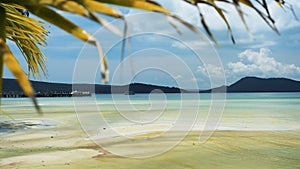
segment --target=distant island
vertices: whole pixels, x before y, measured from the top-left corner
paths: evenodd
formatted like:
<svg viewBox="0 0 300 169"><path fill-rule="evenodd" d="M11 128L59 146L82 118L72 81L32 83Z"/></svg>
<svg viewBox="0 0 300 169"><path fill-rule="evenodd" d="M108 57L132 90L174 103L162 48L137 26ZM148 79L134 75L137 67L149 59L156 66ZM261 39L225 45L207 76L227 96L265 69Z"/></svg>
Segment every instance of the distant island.
<svg viewBox="0 0 300 169"><path fill-rule="evenodd" d="M134 83L126 85L116 85L84 84L75 84L75 85L64 83L54 83L35 81L30 81L35 91L37 97L63 97L72 96L71 93L75 91L85 92L89 92L97 94L109 94L113 93L120 94L125 94L129 92L137 94L156 92L171 93L181 93L186 91L180 89L175 87L171 87L161 86L146 84L138 83ZM20 87L15 79L7 79L3 78L3 84L2 97L25 97Z"/></svg>
<svg viewBox="0 0 300 169"><path fill-rule="evenodd" d="M83 89L85 90L81 92L91 92L97 94L105 94L118 93L122 94L130 92L137 94L156 92L173 93L190 93L199 92L196 90L188 90L182 89L175 87L171 87L154 85L138 83L134 83L126 85L122 85L118 86L117 85L83 84L77 84L72 87L72 84L60 83L51 83L47 82L31 81L31 83L36 93L37 97L58 97L71 96L70 93L76 90L80 91ZM227 91L228 93L261 92L300 92L300 81L296 81L291 79L283 78L266 78L250 77L246 77L239 80L231 85L227 86L223 86L207 90L199 90L200 93L220 92ZM7 79L3 78L3 84L2 97L24 97L24 95L16 80L12 79Z"/></svg>
<svg viewBox="0 0 300 169"><path fill-rule="evenodd" d="M199 92L203 93L218 92L226 90L227 93L240 93L269 92L300 92L300 81L298 81L286 78L267 78L249 77L245 77L228 86L223 86L207 90L203 90Z"/></svg>

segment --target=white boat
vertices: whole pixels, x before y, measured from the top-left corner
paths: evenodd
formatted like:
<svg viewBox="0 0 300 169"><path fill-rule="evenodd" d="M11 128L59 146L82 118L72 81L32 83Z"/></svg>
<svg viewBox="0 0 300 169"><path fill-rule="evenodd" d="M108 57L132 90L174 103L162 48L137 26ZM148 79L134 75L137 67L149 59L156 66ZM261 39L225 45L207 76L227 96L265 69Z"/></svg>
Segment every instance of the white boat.
<svg viewBox="0 0 300 169"><path fill-rule="evenodd" d="M73 91L69 94L72 94L70 95L74 97L75 95L76 97L83 96L91 96L92 95L91 92L87 91L80 91L74 90L76 91Z"/></svg>

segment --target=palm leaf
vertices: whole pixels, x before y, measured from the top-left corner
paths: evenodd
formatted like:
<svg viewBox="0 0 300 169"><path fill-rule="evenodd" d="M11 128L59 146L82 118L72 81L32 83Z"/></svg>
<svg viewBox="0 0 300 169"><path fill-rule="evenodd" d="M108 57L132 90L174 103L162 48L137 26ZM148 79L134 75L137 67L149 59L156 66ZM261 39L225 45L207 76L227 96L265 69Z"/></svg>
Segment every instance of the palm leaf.
<svg viewBox="0 0 300 169"><path fill-rule="evenodd" d="M131 8L135 8L148 11L154 12L158 12L166 14L170 14L172 13L168 10L162 7L158 4L152 1L146 0L96 0L94 1L105 3L112 4L120 6L130 7Z"/></svg>
<svg viewBox="0 0 300 169"><path fill-rule="evenodd" d="M50 6L63 11L73 13L90 19L102 25L111 31L121 36L121 31L120 31L115 27L113 25L107 24L108 22L104 19L98 16L96 16L91 12L100 12L107 15L117 18L124 18L122 14L119 11L98 2L90 0L37 0L29 0L25 1L21 0L13 0L8 3L17 3L31 9L37 7L35 6L43 7Z"/></svg>
<svg viewBox="0 0 300 169"><path fill-rule="evenodd" d="M0 41L5 41L6 37L5 26L6 17L6 13L4 8L0 6L0 20L5 22L2 24L0 24ZM2 80L3 74L3 67L4 63L3 61L3 57L0 52L0 106L1 104L2 91L3 83L3 78Z"/></svg>
<svg viewBox="0 0 300 169"><path fill-rule="evenodd" d="M120 36L122 36L122 32L117 28L101 17L100 17L97 15L93 13L96 12L110 16L115 18L119 18L123 20L124 20L124 18L123 14L119 11L104 4L93 0L82 0L77 3L79 3L86 8L89 13L88 18L99 23L112 32ZM127 24L125 21L125 25L127 25Z"/></svg>
<svg viewBox="0 0 300 169"><path fill-rule="evenodd" d="M11 72L12 72L19 84L25 94L31 98L38 112L39 113L41 114L42 113L40 108L38 104L34 95L34 91L29 81L26 76L25 72L22 69L20 65L15 57L11 52L5 42L1 39L0 40L0 57L3 58L3 61Z"/></svg>
<svg viewBox="0 0 300 169"><path fill-rule="evenodd" d="M254 6L251 1L247 0L238 0L242 3L256 11L260 16L267 24L267 25L277 33L279 34L279 33L275 25L275 21L274 21L269 14L268 16L266 15ZM268 11L268 10L267 6L265 6L263 5L264 8Z"/></svg>
<svg viewBox="0 0 300 169"><path fill-rule="evenodd" d="M0 71L1 81L0 85L1 89L1 96L2 94L2 83L3 69L3 65L6 64L6 65L16 78L20 86L26 95L30 97L32 100L39 114L40 112L41 114L41 110L34 95L34 92L29 81L26 76L20 65L15 57L11 52L5 41L6 37L6 24L8 23L7 16L7 12L5 8L1 6L0 7L0 19L3 23L0 27L0 59L1 57L0 64Z"/></svg>
<svg viewBox="0 0 300 169"><path fill-rule="evenodd" d="M67 19L51 9L47 7L41 6L27 6L27 9L31 11L32 13L49 22L57 26L67 32L78 38L80 38L79 39L92 44L95 45L95 38L90 34L85 31L81 28L76 25Z"/></svg>
<svg viewBox="0 0 300 169"><path fill-rule="evenodd" d="M214 0L210 0L210 3L213 4L214 9L216 10L219 15L225 23L230 34L231 39L234 44L235 44L235 40L233 35L231 27L225 15L221 9L215 5Z"/></svg>
<svg viewBox="0 0 300 169"><path fill-rule="evenodd" d="M34 77L40 77L40 69L46 76L46 67L45 63L46 59L43 53L40 49L40 47L44 47L46 44L46 36L48 32L44 27L45 26L41 22L31 18L26 17L21 15L20 12L15 9L15 5L0 4L6 9L6 30L7 38L15 43L22 53L29 66L29 69L32 73Z"/></svg>
<svg viewBox="0 0 300 169"><path fill-rule="evenodd" d="M122 13L118 10L108 6L102 3L98 2L94 0L82 0L77 2L79 3L87 9L88 11L93 12L98 12L112 17L117 18L124 19L124 17Z"/></svg>
<svg viewBox="0 0 300 169"><path fill-rule="evenodd" d="M284 0L274 0L280 7L284 7L283 6L285 2Z"/></svg>
<svg viewBox="0 0 300 169"><path fill-rule="evenodd" d="M102 51L101 47L99 43L93 36L82 29L67 19L57 13L49 8L45 7L36 7L28 6L27 9L31 11L34 14L53 24L57 26L76 37L84 41L93 45L97 46L98 50ZM100 57L102 62L101 62L103 70L101 72L102 78L104 83L108 82L108 67L106 62L106 58L103 52L99 52Z"/></svg>
<svg viewBox="0 0 300 169"><path fill-rule="evenodd" d="M197 7L200 16L200 20L206 32L209 36L212 41L218 46L218 43L213 35L210 30L201 11L199 6L197 6L198 8Z"/></svg>

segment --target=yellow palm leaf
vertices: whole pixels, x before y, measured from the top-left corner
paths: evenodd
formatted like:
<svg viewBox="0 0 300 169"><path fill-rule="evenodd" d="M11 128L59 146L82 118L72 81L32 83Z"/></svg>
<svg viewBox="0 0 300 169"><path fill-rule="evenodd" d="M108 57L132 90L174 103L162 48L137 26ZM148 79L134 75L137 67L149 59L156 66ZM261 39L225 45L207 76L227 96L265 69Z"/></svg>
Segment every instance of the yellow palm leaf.
<svg viewBox="0 0 300 169"><path fill-rule="evenodd" d="M0 40L1 48L1 55L3 58L4 63L6 64L9 69L13 74L21 85L21 87L25 94L29 96L33 96L34 94L33 90L24 72L19 64L17 60L12 54L6 44L3 40Z"/></svg>
<svg viewBox="0 0 300 169"><path fill-rule="evenodd" d="M2 93L3 81L2 79L3 75L3 65L4 65L3 61L3 57L0 53L0 106L1 104ZM0 41L4 41L6 37L5 26L5 24L0 24ZM5 21L6 19L5 20L6 16L6 13L4 8L0 6L0 19L1 21Z"/></svg>
<svg viewBox="0 0 300 169"><path fill-rule="evenodd" d="M168 10L162 7L158 4L154 2L145 0L94 0L96 1L104 3L112 4L120 6L130 7L131 8L135 8L143 10L155 12L159 12L167 14L171 14L172 13Z"/></svg>
<svg viewBox="0 0 300 169"><path fill-rule="evenodd" d="M96 45L95 43L95 39L92 35L88 33L84 30L67 19L56 12L47 7L41 6L27 6L27 9L31 11L32 13L49 22L57 26L65 31L82 40L91 44Z"/></svg>
<svg viewBox="0 0 300 169"><path fill-rule="evenodd" d="M28 8L33 9L29 7L35 6L33 8L37 6L41 7L51 6L57 9L68 12L83 16L88 18L94 21L99 23L114 33L121 36L122 35L121 31L117 29L117 28L110 24L106 24L109 23L104 19L100 17L93 14L92 12L98 12L117 18L125 19L124 18L121 12L98 2L90 0L37 0L29 0L25 1L21 0L13 0L9 2L12 3L17 3L21 4L25 6L29 6Z"/></svg>
<svg viewBox="0 0 300 169"><path fill-rule="evenodd" d="M283 7L283 5L284 1L277 0L273 0L281 7Z"/></svg>
<svg viewBox="0 0 300 169"><path fill-rule="evenodd" d="M111 16L115 18L119 18L124 19L124 17L122 13L118 10L108 6L102 3L98 2L94 0L81 0L77 2L79 3L85 7L88 10L92 12L98 12L106 15Z"/></svg>
<svg viewBox="0 0 300 169"><path fill-rule="evenodd" d="M27 62L29 69L32 73L34 77L40 77L40 69L46 76L46 63L45 65L46 58L43 53L40 49L40 47L44 47L46 44L46 38L48 31L44 28L44 24L34 19L22 16L20 12L15 9L15 5L0 4L6 9L6 33L7 37L5 38L14 42L20 50L24 57Z"/></svg>
<svg viewBox="0 0 300 169"><path fill-rule="evenodd" d="M97 46L98 50L100 50L101 46L93 36L82 29L67 19L58 14L54 11L49 8L45 7L34 7L30 6L26 9L28 9L33 13L38 16L53 24L57 26L76 37L80 39L93 45ZM108 67L106 63L106 58L103 52L99 52L102 61L101 65L102 64L101 68L102 68L101 74L105 83L108 82Z"/></svg>
<svg viewBox="0 0 300 169"><path fill-rule="evenodd" d="M1 39L0 40L0 57L4 58L3 59L3 61L8 68L13 74L18 82L24 93L32 99L35 106L39 113L41 113L41 111L34 96L34 91L30 83L16 58L15 57L10 51L8 47L5 42Z"/></svg>

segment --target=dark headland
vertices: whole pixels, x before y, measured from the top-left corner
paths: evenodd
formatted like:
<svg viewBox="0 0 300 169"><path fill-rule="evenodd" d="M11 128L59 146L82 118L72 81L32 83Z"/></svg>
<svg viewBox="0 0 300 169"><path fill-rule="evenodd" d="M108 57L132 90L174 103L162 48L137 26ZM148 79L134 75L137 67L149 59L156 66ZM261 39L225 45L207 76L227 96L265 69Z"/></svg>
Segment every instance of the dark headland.
<svg viewBox="0 0 300 169"><path fill-rule="evenodd" d="M117 85L84 84L75 84L75 85L64 83L51 83L47 82L31 81L32 86L34 89L37 97L61 97L72 96L69 94L73 91L89 92L97 94L107 94L116 93L123 94L129 91L137 94L142 93L160 92L167 93L180 93L185 91L175 87L160 86L147 84L138 83L134 83L127 85L121 85L117 86ZM2 97L24 97L24 95L16 80L12 79L3 79L3 84Z"/></svg>
<svg viewBox="0 0 300 169"><path fill-rule="evenodd" d="M194 91L184 90L179 88L138 83L134 83L127 85L120 86L110 85L102 85L98 84L94 85L88 84L77 84L72 87L72 84L60 83L51 83L47 82L31 81L31 83L36 93L37 97L57 97L70 96L70 93L75 90L82 91L86 91L97 94L105 94L118 93L122 94L131 91L137 94L142 93L160 92L169 93L185 93L198 92L193 90ZM207 90L203 90L199 91L201 93L220 92L227 91L228 93L261 92L300 92L300 81L296 81L291 79L283 78L267 78L249 77L245 77L232 84L228 86L223 86L216 88ZM16 80L12 79L3 79L3 85L2 96L5 97L24 97L24 95Z"/></svg>
<svg viewBox="0 0 300 169"><path fill-rule="evenodd" d="M208 90L203 90L199 92L203 93L218 92L226 90L227 93L240 93L269 92L300 92L300 81L284 78L267 78L249 77L245 77L228 86L223 86L216 88L215 88Z"/></svg>

